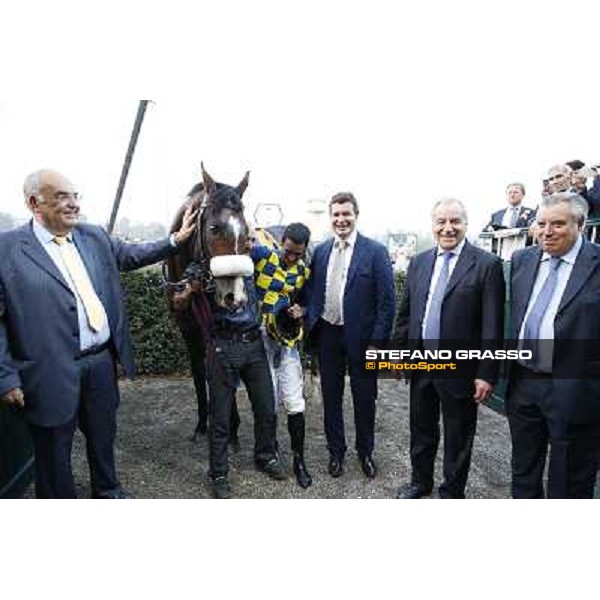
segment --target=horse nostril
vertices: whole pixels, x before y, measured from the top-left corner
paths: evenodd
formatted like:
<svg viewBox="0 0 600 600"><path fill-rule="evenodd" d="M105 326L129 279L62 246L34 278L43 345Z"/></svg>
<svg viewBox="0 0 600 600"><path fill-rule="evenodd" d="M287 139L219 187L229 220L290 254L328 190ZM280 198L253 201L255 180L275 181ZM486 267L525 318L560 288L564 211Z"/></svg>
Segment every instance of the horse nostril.
<svg viewBox="0 0 600 600"><path fill-rule="evenodd" d="M231 291L224 296L224 300L226 304L230 305L233 304L234 300L234 295Z"/></svg>

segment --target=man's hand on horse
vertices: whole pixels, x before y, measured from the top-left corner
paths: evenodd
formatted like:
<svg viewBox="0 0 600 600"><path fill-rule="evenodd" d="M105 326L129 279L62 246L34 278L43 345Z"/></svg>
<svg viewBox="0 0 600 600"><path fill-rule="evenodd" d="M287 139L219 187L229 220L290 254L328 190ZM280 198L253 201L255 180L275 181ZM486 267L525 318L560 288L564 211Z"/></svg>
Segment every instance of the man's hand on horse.
<svg viewBox="0 0 600 600"><path fill-rule="evenodd" d="M175 234L175 241L178 246L188 239L196 227L196 221L198 214L198 209L194 210L192 206L189 206L184 212L180 229Z"/></svg>
<svg viewBox="0 0 600 600"><path fill-rule="evenodd" d="M23 408L25 404L24 401L24 396L23 392L21 388L14 388L5 393L1 398L3 402L9 405L15 406L18 408Z"/></svg>

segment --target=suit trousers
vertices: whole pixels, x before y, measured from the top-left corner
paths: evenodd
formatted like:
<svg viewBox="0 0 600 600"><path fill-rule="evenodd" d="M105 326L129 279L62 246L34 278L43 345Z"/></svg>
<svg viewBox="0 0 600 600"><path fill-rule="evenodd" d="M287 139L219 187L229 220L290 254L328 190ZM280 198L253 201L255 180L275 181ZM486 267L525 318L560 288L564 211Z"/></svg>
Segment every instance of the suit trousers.
<svg viewBox="0 0 600 600"><path fill-rule="evenodd" d="M329 453L342 460L347 449L345 437L343 411L343 402L346 368L348 368L353 402L356 437L356 450L359 456L371 455L374 448L374 437L377 391L377 378L366 378L362 369L363 362L350 360L344 334L344 326L334 326L322 320L318 323L317 342L322 395L323 399L325 432Z"/></svg>
<svg viewBox="0 0 600 600"><path fill-rule="evenodd" d="M115 362L111 352L107 349L96 355L85 356L78 360L80 384L80 395L78 411L67 423L54 427L44 427L30 424L34 448L36 497L68 499L76 497L71 464L72 443L77 424L85 437L87 458L90 471L92 497L101 497L117 490L120 485L116 475L114 449L117 427L116 415L119 402L119 396Z"/></svg>
<svg viewBox="0 0 600 600"><path fill-rule="evenodd" d="M545 378L518 377L512 382L507 402L507 412L512 442L512 498L544 498L543 476L549 447L547 498L593 498L596 475L599 465L600 441L600 424L596 422L585 424L568 423L561 416L552 400L553 379L549 376ZM523 369L516 367L522 374Z"/></svg>
<svg viewBox="0 0 600 600"><path fill-rule="evenodd" d="M271 375L262 339L258 338L250 342L216 339L214 344L215 360L214 368L207 369L210 395L209 410L209 473L212 478L228 475L228 448L232 406L235 400L235 388L241 378L246 387L254 416L254 434L255 438L254 455L256 464L260 467L277 457L276 424L275 403Z"/></svg>
<svg viewBox="0 0 600 600"><path fill-rule="evenodd" d="M434 465L440 438L439 418L441 409L444 431L443 473L444 479L439 488L439 495L443 498L464 498L470 465L477 420L477 405L472 397L462 398L449 397L439 390L439 382L413 376L410 385L410 451L412 470L412 478L411 483L420 487L427 493L432 492L434 481Z"/></svg>

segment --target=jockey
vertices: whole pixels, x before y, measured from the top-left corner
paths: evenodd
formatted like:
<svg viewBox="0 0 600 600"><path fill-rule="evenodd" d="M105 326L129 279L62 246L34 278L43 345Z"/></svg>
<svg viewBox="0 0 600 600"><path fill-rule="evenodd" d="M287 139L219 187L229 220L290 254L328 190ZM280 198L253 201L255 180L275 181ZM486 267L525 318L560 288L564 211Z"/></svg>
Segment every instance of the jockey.
<svg viewBox="0 0 600 600"><path fill-rule="evenodd" d="M310 238L310 230L303 223L292 223L284 230L281 246L271 239L260 229L255 231L255 241L250 254L255 266L254 274L257 294L263 317L262 335L273 381L276 402L283 405L288 416L288 426L293 456L293 470L300 488L308 488L312 483L312 478L307 469L304 460L305 420L305 400L303 394L303 381L302 366L298 347L303 337L302 321L305 312L302 296L310 271L303 260Z"/></svg>

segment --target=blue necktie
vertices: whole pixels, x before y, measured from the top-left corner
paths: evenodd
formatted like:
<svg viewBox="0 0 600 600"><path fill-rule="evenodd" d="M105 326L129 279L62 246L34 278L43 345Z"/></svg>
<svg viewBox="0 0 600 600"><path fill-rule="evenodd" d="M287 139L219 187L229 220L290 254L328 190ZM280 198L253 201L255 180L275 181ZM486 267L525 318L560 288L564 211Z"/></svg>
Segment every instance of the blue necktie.
<svg viewBox="0 0 600 600"><path fill-rule="evenodd" d="M427 349L433 349L438 347L440 332L441 308L449 277L449 271L450 261L455 253L447 251L444 254L444 260L433 294L430 304L429 311L427 317L425 328L424 340L433 340L433 343L426 344Z"/></svg>
<svg viewBox="0 0 600 600"><path fill-rule="evenodd" d="M551 257L549 260L549 272L526 320L523 332L523 349L530 350L533 352L532 360L528 361L531 368L544 370L551 369L551 356L542 356L542 354L547 355L550 350L547 346L543 348L540 344L539 335L542 321L545 313L551 301L556 288L558 277L558 271L562 261L561 257ZM542 350L548 351L543 353Z"/></svg>
<svg viewBox="0 0 600 600"><path fill-rule="evenodd" d="M551 257L549 260L550 265L549 272L529 314L524 329L524 339L537 340L539 337L539 333L543 317L552 299L557 284L558 276L558 272L562 259L558 257Z"/></svg>

